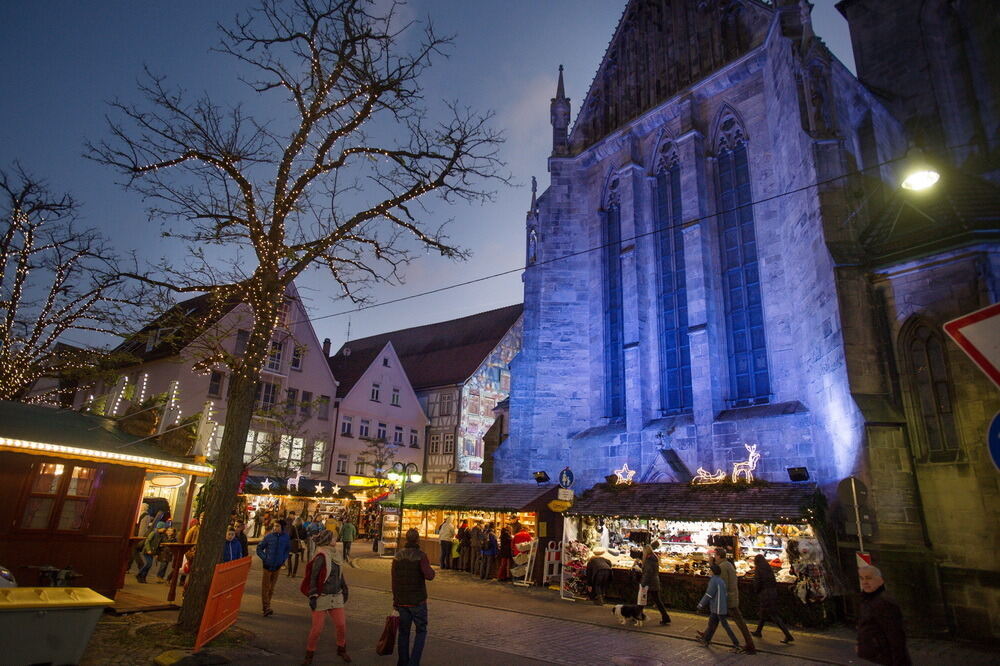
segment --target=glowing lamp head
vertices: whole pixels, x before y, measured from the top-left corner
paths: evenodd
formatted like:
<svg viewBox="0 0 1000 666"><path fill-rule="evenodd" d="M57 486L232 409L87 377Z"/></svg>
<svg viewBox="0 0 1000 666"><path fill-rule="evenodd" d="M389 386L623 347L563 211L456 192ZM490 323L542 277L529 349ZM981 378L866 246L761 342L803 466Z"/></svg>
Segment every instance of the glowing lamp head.
<svg viewBox="0 0 1000 666"><path fill-rule="evenodd" d="M396 472L392 471L387 473L387 477L390 481L397 482L401 479L400 475Z"/></svg>
<svg viewBox="0 0 1000 666"><path fill-rule="evenodd" d="M910 170L905 176L901 183L901 187L908 190L915 191L923 191L928 189L935 185L940 179L940 175L937 171L930 168Z"/></svg>
<svg viewBox="0 0 1000 666"><path fill-rule="evenodd" d="M422 479L422 475L418 473L415 473L410 475L410 480L415 483L420 483Z"/></svg>

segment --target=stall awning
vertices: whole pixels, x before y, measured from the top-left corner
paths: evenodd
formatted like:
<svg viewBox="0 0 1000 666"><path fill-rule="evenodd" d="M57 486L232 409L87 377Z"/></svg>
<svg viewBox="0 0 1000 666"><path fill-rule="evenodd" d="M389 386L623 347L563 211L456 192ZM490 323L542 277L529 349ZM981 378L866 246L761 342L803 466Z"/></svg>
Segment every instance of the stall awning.
<svg viewBox="0 0 1000 666"><path fill-rule="evenodd" d="M242 494L251 495L292 496L307 499L350 499L357 488L344 488L326 479L292 478L273 476L247 476L243 484Z"/></svg>
<svg viewBox="0 0 1000 666"><path fill-rule="evenodd" d="M458 510L462 509L512 512L525 510L547 494L556 494L554 485L472 483L465 484L408 484L406 488L404 508ZM382 501L383 504L399 506L399 495L395 493Z"/></svg>
<svg viewBox="0 0 1000 666"><path fill-rule="evenodd" d="M653 483L628 486L613 486L598 484L578 497L566 514L573 515L612 516L697 521L802 523L810 519L809 512L817 492L815 484L788 483L746 484L726 484L694 486L686 483Z"/></svg>

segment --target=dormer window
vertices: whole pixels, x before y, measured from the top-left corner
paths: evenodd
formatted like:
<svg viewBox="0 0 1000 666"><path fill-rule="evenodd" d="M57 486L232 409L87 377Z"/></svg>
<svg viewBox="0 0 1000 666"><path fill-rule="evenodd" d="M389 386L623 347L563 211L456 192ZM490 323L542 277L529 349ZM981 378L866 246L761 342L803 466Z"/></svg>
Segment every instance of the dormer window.
<svg viewBox="0 0 1000 666"><path fill-rule="evenodd" d="M385 356L382 360L383 367L390 367L389 359L386 357Z"/></svg>

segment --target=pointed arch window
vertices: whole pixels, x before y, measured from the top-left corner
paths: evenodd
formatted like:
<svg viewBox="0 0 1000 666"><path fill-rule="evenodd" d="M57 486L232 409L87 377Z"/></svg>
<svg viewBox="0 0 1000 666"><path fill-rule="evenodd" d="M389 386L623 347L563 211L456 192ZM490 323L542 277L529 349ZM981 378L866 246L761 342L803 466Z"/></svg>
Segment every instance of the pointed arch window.
<svg viewBox="0 0 1000 666"><path fill-rule="evenodd" d="M680 167L675 158L662 162L656 174L656 207L658 231L657 239L660 261L660 337L659 341L661 408L664 413L683 413L691 410L693 402L689 340L683 232L681 225Z"/></svg>
<svg viewBox="0 0 1000 666"><path fill-rule="evenodd" d="M768 403L771 391L767 358L766 342L747 151L734 119L728 118L720 127L725 132L735 132L735 140L723 138L718 155L719 201L719 224L722 276L727 335L730 382L729 405L735 407Z"/></svg>
<svg viewBox="0 0 1000 666"><path fill-rule="evenodd" d="M606 412L608 417L617 419L625 415L624 332L621 256L621 226L620 205L618 195L618 180L614 179L610 186L610 194L604 215L603 235L605 274L605 387Z"/></svg>
<svg viewBox="0 0 1000 666"><path fill-rule="evenodd" d="M960 449L957 434L944 340L938 332L923 322L918 322L904 335L903 348L907 356L914 406L917 413L924 443L925 457L931 461L956 461Z"/></svg>

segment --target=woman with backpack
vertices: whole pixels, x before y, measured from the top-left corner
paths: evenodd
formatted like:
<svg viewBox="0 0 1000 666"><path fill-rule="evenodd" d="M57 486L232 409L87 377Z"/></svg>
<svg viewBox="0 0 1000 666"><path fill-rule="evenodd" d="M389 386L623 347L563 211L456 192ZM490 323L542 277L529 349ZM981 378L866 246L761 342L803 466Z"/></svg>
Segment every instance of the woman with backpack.
<svg viewBox="0 0 1000 666"><path fill-rule="evenodd" d="M330 530L323 530L314 537L318 552L308 563L300 590L309 597L309 604L312 611L312 619L303 666L312 664L317 644L324 627L327 615L332 619L337 635L337 653L344 662L352 662L346 651L346 619L344 607L347 601L349 592L347 584L342 575L343 555L342 544L335 542L335 536Z"/></svg>

